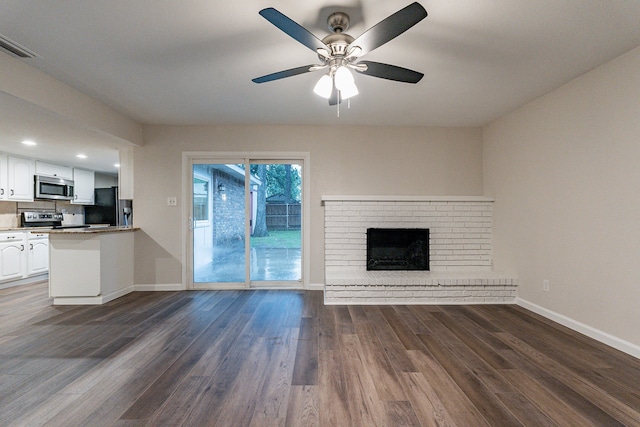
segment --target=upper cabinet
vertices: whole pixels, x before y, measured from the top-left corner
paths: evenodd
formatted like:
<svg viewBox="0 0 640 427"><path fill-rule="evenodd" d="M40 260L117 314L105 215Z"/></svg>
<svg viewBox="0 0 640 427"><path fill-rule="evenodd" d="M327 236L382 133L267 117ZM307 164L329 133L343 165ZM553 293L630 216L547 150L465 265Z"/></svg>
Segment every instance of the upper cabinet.
<svg viewBox="0 0 640 427"><path fill-rule="evenodd" d="M4 153L0 153L0 200L6 200L8 193L7 168L7 157Z"/></svg>
<svg viewBox="0 0 640 427"><path fill-rule="evenodd" d="M74 181L74 197L71 204L94 205L95 175L94 171L53 164L42 161L0 153L0 200L9 201L34 202L34 174L60 178Z"/></svg>
<svg viewBox="0 0 640 427"><path fill-rule="evenodd" d="M0 195L1 200L20 201L34 201L34 174L35 164L34 160L20 157L6 156L7 163L6 174L6 179L7 187L4 195ZM0 171L3 175L6 172Z"/></svg>
<svg viewBox="0 0 640 427"><path fill-rule="evenodd" d="M75 168L73 169L74 191L74 198L71 203L73 204L92 205L94 204L94 202L95 172L91 171Z"/></svg>
<svg viewBox="0 0 640 427"><path fill-rule="evenodd" d="M48 176L66 179L71 180L73 179L73 170L71 167L58 165L36 160L35 165L35 174Z"/></svg>

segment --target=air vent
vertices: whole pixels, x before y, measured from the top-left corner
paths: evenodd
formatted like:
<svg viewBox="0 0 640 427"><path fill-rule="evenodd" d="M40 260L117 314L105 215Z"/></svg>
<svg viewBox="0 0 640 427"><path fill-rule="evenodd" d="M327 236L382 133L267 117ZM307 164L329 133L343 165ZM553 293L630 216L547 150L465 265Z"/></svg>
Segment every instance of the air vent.
<svg viewBox="0 0 640 427"><path fill-rule="evenodd" d="M4 35L0 34L0 48L1 48L13 55L22 58L33 58L37 56L36 54L4 36Z"/></svg>

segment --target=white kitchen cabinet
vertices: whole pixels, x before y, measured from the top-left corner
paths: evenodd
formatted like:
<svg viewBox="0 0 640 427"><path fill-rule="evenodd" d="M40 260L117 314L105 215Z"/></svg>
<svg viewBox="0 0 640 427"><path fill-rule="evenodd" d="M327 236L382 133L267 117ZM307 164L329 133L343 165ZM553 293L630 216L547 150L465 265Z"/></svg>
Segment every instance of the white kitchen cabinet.
<svg viewBox="0 0 640 427"><path fill-rule="evenodd" d="M19 232L0 233L0 281L13 280L23 278L26 272L26 263L27 259L25 251L26 247L25 232Z"/></svg>
<svg viewBox="0 0 640 427"><path fill-rule="evenodd" d="M11 156L7 156L7 190L8 192L6 200L17 201L34 201L34 171L35 161L31 159Z"/></svg>
<svg viewBox="0 0 640 427"><path fill-rule="evenodd" d="M7 157L4 153L0 153L0 200L6 200L8 194L7 167Z"/></svg>
<svg viewBox="0 0 640 427"><path fill-rule="evenodd" d="M40 274L47 273L49 269L49 243L48 234L29 232L27 238L28 245L27 262L27 276L30 276Z"/></svg>
<svg viewBox="0 0 640 427"><path fill-rule="evenodd" d="M71 180L73 179L73 170L71 167L48 163L43 161L36 160L35 165L35 174L48 176L66 179Z"/></svg>
<svg viewBox="0 0 640 427"><path fill-rule="evenodd" d="M95 172L76 168L73 169L74 191L74 198L71 203L73 204L92 205L94 204L95 176Z"/></svg>

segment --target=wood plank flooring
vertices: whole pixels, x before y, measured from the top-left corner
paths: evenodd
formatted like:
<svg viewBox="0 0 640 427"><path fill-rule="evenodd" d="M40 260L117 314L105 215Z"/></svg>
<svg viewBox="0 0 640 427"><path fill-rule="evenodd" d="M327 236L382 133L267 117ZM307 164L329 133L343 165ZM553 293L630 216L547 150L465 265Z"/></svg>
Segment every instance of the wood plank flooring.
<svg viewBox="0 0 640 427"><path fill-rule="evenodd" d="M45 283L0 290L0 426L17 426L347 426L640 426L640 361L516 306L323 306L322 292L281 290L133 293L103 306L52 307Z"/></svg>

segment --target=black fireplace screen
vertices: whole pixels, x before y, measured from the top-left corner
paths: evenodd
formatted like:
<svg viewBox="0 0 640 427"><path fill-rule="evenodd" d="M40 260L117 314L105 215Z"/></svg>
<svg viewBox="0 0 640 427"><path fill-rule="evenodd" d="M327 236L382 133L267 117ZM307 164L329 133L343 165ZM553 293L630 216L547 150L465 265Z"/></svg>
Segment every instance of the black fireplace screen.
<svg viewBox="0 0 640 427"><path fill-rule="evenodd" d="M367 270L429 270L429 229L401 229L369 228L367 231Z"/></svg>

